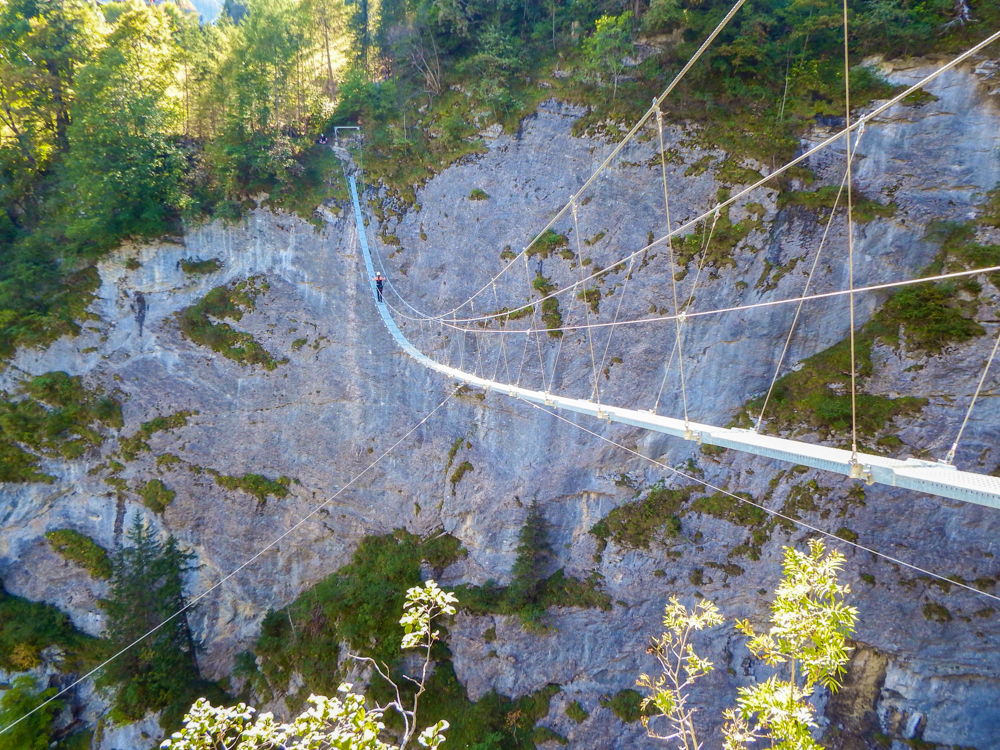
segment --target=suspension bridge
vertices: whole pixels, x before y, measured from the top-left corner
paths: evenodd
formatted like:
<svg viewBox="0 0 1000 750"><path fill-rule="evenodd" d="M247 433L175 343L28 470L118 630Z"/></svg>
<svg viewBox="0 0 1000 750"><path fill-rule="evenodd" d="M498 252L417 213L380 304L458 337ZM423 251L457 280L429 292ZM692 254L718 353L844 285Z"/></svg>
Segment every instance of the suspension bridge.
<svg viewBox="0 0 1000 750"><path fill-rule="evenodd" d="M658 415L651 412L624 408L567 397L488 379L436 361L417 349L405 336L395 321L387 304L379 299L372 281L371 290L381 317L390 334L402 350L420 364L464 384L537 404L578 413L602 420L638 427L706 445L717 446L839 474L872 484L882 484L992 507L1000 509L1000 478L963 471L948 463L910 458L903 460L846 450L759 434L749 429L717 427ZM359 243L368 278L375 279L375 268L367 239L355 176L349 174L348 179Z"/></svg>

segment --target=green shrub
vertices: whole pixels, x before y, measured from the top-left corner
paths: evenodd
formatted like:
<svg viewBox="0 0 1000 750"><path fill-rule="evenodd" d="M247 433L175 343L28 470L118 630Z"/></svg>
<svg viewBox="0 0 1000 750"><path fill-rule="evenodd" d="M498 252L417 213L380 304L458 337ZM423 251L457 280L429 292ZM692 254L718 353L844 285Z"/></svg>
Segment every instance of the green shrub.
<svg viewBox="0 0 1000 750"><path fill-rule="evenodd" d="M856 543L858 539L858 534L846 527L841 527L836 530L835 535L840 538L852 543Z"/></svg>
<svg viewBox="0 0 1000 750"><path fill-rule="evenodd" d="M928 620L940 623L944 623L952 621L952 616L949 610L945 607L935 602L928 602L923 609L923 615Z"/></svg>
<svg viewBox="0 0 1000 750"><path fill-rule="evenodd" d="M832 209L841 188L837 185L823 186L814 192L783 191L779 196L778 203L780 207L792 205L804 206L813 210L826 209ZM882 204L856 192L852 196L852 216L854 221L858 223L867 223L877 218L891 218L895 213L898 207L895 203ZM841 195L837 210L844 213L847 208L847 195L845 190Z"/></svg>
<svg viewBox="0 0 1000 750"><path fill-rule="evenodd" d="M98 427L119 428L123 425L119 401L83 387L80 376L71 377L64 372L51 372L24 381L21 385L21 400L13 400L5 393L0 393L0 481L12 482L53 481L52 477L38 471L38 454L54 458L77 459L89 449L100 445L104 439Z"/></svg>
<svg viewBox="0 0 1000 750"><path fill-rule="evenodd" d="M287 607L267 614L262 623L260 636L254 648L262 672L270 684L283 689L294 671L302 676L304 688L297 698L300 702L311 692L333 696L343 676L338 660L342 643L346 643L353 653L369 656L391 665L399 661L402 635L397 616L402 610L406 590L421 583L421 563L425 561L436 570L441 570L465 554L457 540L449 535L433 535L425 540L403 530L398 530L389 535L364 537L353 555L351 562L303 593Z"/></svg>
<svg viewBox="0 0 1000 750"><path fill-rule="evenodd" d="M592 527L589 532L599 540L599 552L604 550L609 539L622 547L637 549L648 549L656 533L662 529L666 536L677 536L681 528L681 523L678 515L684 503L689 499L692 492L690 488L669 489L659 484L652 488L643 500L626 504L612 510L607 516Z"/></svg>
<svg viewBox="0 0 1000 750"><path fill-rule="evenodd" d="M149 421L140 424L139 430L131 436L120 438L118 455L125 461L133 461L137 459L140 452L150 452L150 445L146 442L154 433L178 429L187 425L187 419L198 414L197 410L184 410L169 415L156 417Z"/></svg>
<svg viewBox="0 0 1000 750"><path fill-rule="evenodd" d="M547 742L556 742L560 745L567 745L569 741L567 738L557 733L548 727L542 726L536 726L533 731L531 737L533 743L540 744Z"/></svg>
<svg viewBox="0 0 1000 750"><path fill-rule="evenodd" d="M469 199L475 201L483 201L488 200L489 196L482 190L478 188L474 188L470 194Z"/></svg>
<svg viewBox="0 0 1000 750"><path fill-rule="evenodd" d="M747 527L756 527L765 523L770 515L760 508L736 499L725 493L720 492L710 496L696 499L691 503L690 510L726 520L737 525ZM749 500L751 499L748 493L737 493Z"/></svg>
<svg viewBox="0 0 1000 750"><path fill-rule="evenodd" d="M45 535L54 551L58 553L66 559L78 564L85 568L94 578L103 579L110 579L112 572L111 563L105 549L98 545L89 537L71 529L61 529L48 532Z"/></svg>
<svg viewBox="0 0 1000 750"><path fill-rule="evenodd" d="M605 696L600 699L600 705L611 710L619 719L626 723L633 723L639 720L643 714L641 709L642 695L633 689L624 689L610 697Z"/></svg>
<svg viewBox="0 0 1000 750"><path fill-rule="evenodd" d="M180 260L181 269L187 274L197 274L201 275L214 273L221 269L221 264L218 258L213 258L204 260L189 258Z"/></svg>
<svg viewBox="0 0 1000 750"><path fill-rule="evenodd" d="M449 479L452 489L452 494L455 494L457 484L462 480L466 473L474 471L474 466L468 461L463 461L455 470Z"/></svg>
<svg viewBox="0 0 1000 750"><path fill-rule="evenodd" d="M586 720L590 714L582 706L578 701L573 701L567 705L565 712L568 718L579 724Z"/></svg>
<svg viewBox="0 0 1000 750"><path fill-rule="evenodd" d="M76 630L67 616L51 605L33 602L8 594L0 584L0 667L8 671L22 671L37 665L38 654L48 646L55 645L62 647L66 652L65 668L71 669L90 662L101 652L99 642ZM25 666L25 659L34 659L34 663Z"/></svg>
<svg viewBox="0 0 1000 750"><path fill-rule="evenodd" d="M251 277L245 281L213 289L198 303L178 313L181 333L196 344L205 346L242 365L260 365L270 371L288 360L276 361L251 334L238 331L222 321L226 319L240 321L245 313L254 309L257 298L270 289L264 277Z"/></svg>
<svg viewBox="0 0 1000 750"><path fill-rule="evenodd" d="M287 477L281 476L275 482L259 474L248 473L240 477L216 474L215 483L229 490L240 490L256 497L261 505L265 504L268 497L285 498L289 493L288 486L291 480Z"/></svg>
<svg viewBox="0 0 1000 750"><path fill-rule="evenodd" d="M544 259L564 248L568 247L569 243L568 237L557 233L551 229L547 229L539 238L536 242L527 249L526 253L529 258L538 255Z"/></svg>
<svg viewBox="0 0 1000 750"><path fill-rule="evenodd" d="M545 611L552 607L577 607L611 610L611 598L600 590L600 576L595 572L585 581L565 575L561 568L550 575L544 575L554 559L549 539L549 525L534 502L520 532L516 558L512 571L512 580L508 586L499 586L492 578L482 586L460 585L456 590L460 608L473 614L495 614L516 615L528 631L541 632L545 630Z"/></svg>
<svg viewBox="0 0 1000 750"><path fill-rule="evenodd" d="M143 500L144 505L155 513L162 514L176 496L176 492L167 488L165 484L160 480L155 478L145 483L140 486L139 493Z"/></svg>

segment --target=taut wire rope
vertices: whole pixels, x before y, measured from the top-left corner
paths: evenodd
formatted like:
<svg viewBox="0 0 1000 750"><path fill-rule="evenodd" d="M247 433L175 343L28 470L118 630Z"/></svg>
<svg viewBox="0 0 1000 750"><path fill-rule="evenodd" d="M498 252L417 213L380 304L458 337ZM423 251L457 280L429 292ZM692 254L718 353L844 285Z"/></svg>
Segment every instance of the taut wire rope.
<svg viewBox="0 0 1000 750"><path fill-rule="evenodd" d="M983 372L955 440L947 454L944 462L948 464L952 463L960 440L968 422L992 363L1000 346L1000 331L998 331L998 337L984 368Z"/></svg>
<svg viewBox="0 0 1000 750"><path fill-rule="evenodd" d="M707 262L707 253L710 246L719 217L719 212L716 212L710 230L706 233L707 221L703 223L703 237L700 260L693 284L685 308L685 312L689 311L694 299L702 272ZM677 347L675 339L672 346L669 358L665 366L663 378L652 411L655 415L657 411L662 394Z"/></svg>
<svg viewBox="0 0 1000 750"><path fill-rule="evenodd" d="M8 725L0 728L1 735L98 672L125 653L155 633L167 624L192 608L209 594L248 567L298 529L325 507L332 502L399 446L414 432L425 423L452 398L453 394L449 393L438 405L420 420L391 446L342 487L284 532L240 565L174 613L76 680Z"/></svg>
<svg viewBox="0 0 1000 750"><path fill-rule="evenodd" d="M711 209L679 226L663 236L617 261L616 265L661 244L670 237L676 236L707 218L715 211L724 209L829 146L849 133L865 125L876 117L926 85L944 73L960 64L984 48L1000 39L1000 31L998 31L954 58L908 88L877 107L866 115L852 122L849 126L802 153L790 161L774 170L760 180L734 194ZM588 277L556 291L548 296L556 296L570 291L599 274L593 274ZM467 323L497 316L493 315L477 318L453 318L455 323ZM453 314L449 312L432 317L437 318ZM509 312L516 312L525 306Z"/></svg>
<svg viewBox="0 0 1000 750"><path fill-rule="evenodd" d="M757 420L753 427L755 432L759 432L763 425L764 415L792 339L804 302L800 302L797 307L783 347ZM804 286L802 294L807 294L830 231L835 214L840 202L848 176L846 169L845 173L827 221L826 226ZM855 143L855 154L861 135Z"/></svg>
<svg viewBox="0 0 1000 750"><path fill-rule="evenodd" d="M636 260L633 258L628 268L616 308L616 310L609 333L599 370L599 374L605 373L605 364L613 335L615 330L614 323L618 318Z"/></svg>
<svg viewBox="0 0 1000 750"><path fill-rule="evenodd" d="M852 290L836 290L810 295L751 303L703 311L687 312L683 314L686 319L778 306L789 304L835 298L850 294ZM903 280L855 288L853 292L857 294L872 292L972 276L1000 271L1000 265L996 265L961 271ZM624 326L650 324L675 320L676 315L665 315L632 320L616 321L615 326ZM609 327L612 323L593 323L589 327L595 329ZM562 330L581 330L589 326L564 326ZM460 331L465 329L456 324L446 323L447 326Z"/></svg>
<svg viewBox="0 0 1000 750"><path fill-rule="evenodd" d="M587 326L586 332L592 363L592 373L594 382L590 398L596 400L600 405L598 375L592 333L590 326L590 302L588 298L586 287L583 286L577 296L582 295L582 298ZM578 219L578 208L575 198L572 204L572 213L574 224L574 235L577 248L577 259L581 277L584 275L583 254ZM599 294L599 290L595 287L595 291Z"/></svg>
<svg viewBox="0 0 1000 750"><path fill-rule="evenodd" d="M872 555L923 574L966 590L974 594L1000 602L1000 596L992 594L933 572L861 544L840 537L835 534L761 505L715 485L705 480L683 472L587 428L563 416L555 411L531 402L526 402L531 406L609 444L635 456L646 460L666 471L745 504L756 508L772 516L789 522L802 529L816 533L835 541L839 544L845 544Z"/></svg>
<svg viewBox="0 0 1000 750"><path fill-rule="evenodd" d="M536 346L540 365L540 374L542 385L542 391L548 394L548 389L545 382L545 370L539 338L541 334L540 331L535 335ZM523 255L527 283L528 285L528 295L530 300L532 294L533 286L529 269L527 255ZM532 317L531 328L535 329L539 305L532 304Z"/></svg>
<svg viewBox="0 0 1000 750"><path fill-rule="evenodd" d="M675 316L675 339L677 351L685 429L689 429L689 421L684 370L681 328L684 321L683 315L678 304L676 271L672 235L671 237L672 224L669 205L668 188L666 175L663 136L663 128L662 113L657 105L656 113L661 161L662 182L668 235L667 245L668 243L669 263L674 310Z"/></svg>
<svg viewBox="0 0 1000 750"><path fill-rule="evenodd" d="M511 377L509 361L506 349L506 337L501 335L501 341L500 345L505 365L508 383L512 382ZM494 282L493 287L495 301L498 311L500 308L499 299L495 284ZM505 321L500 320L501 327L504 327Z"/></svg>
<svg viewBox="0 0 1000 750"><path fill-rule="evenodd" d="M654 100L653 105L637 122L624 138L597 168L584 184L538 233L520 253L525 254L566 212L574 202L578 200L600 174L625 147L660 105L672 92L747 0L738 0L661 94ZM458 311L470 301L485 291L487 284L459 306L442 315L449 315ZM508 265L491 279L494 281L504 274L510 266Z"/></svg>
<svg viewBox="0 0 1000 750"><path fill-rule="evenodd" d="M849 131L846 138L847 237L848 241L849 313L850 343L851 405L852 429L852 474L861 469L857 461L857 392L856 381L857 373L855 349L855 315L854 270L853 220L852 170L852 157L851 134ZM845 125L851 126L850 95L849 37L848 32L848 9L847 0L843 0L844 46L845 108Z"/></svg>

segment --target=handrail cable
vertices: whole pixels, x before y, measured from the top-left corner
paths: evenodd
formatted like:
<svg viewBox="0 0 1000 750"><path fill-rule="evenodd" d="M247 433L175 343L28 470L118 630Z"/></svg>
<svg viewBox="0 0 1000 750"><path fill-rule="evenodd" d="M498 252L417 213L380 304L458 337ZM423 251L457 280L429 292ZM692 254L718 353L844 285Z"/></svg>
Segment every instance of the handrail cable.
<svg viewBox="0 0 1000 750"><path fill-rule="evenodd" d="M698 267L685 308L685 313L691 308L697 291L700 278L707 261L707 255L720 214L716 212L710 229L705 239L705 230L709 224L706 220L703 224L703 237L701 249L701 255ZM677 350L676 339L672 346L670 356L665 366L663 378L652 411L656 414L673 358Z"/></svg>
<svg viewBox="0 0 1000 750"><path fill-rule="evenodd" d="M990 368L1000 346L1000 332L998 332L997 340L987 361L977 387L964 418L956 438L946 456L943 463L950 464L953 462L958 445L972 412Z"/></svg>
<svg viewBox="0 0 1000 750"><path fill-rule="evenodd" d="M835 290L811 295L765 301L709 310L683 313L686 319L790 304L834 298L850 294L852 290ZM1000 265L996 265L961 271L903 280L854 288L853 293L858 294L939 281L972 276L1000 271ZM665 315L639 319L617 321L614 325L623 326L649 324L675 320L676 315ZM581 330L588 327L584 325L564 326L561 330ZM609 327L612 323L596 323L588 326L595 329ZM445 323L450 327L459 330L469 330L455 324ZM526 329L525 332L532 332L536 329ZM487 330L488 333L497 333L497 331Z"/></svg>
<svg viewBox="0 0 1000 750"><path fill-rule="evenodd" d="M847 133L846 140L847 226L848 241L849 315L851 397L851 415L852 463L857 469L860 477L863 470L857 460L857 390L856 383L857 373L855 343L855 315L854 270L852 166L852 153L851 134ZM847 0L843 0L844 42L845 110L845 125L850 126L851 122L850 99L850 81L848 19Z"/></svg>
<svg viewBox="0 0 1000 750"><path fill-rule="evenodd" d="M104 661L8 725L0 728L1 735L92 676L155 633L167 624L192 608L213 591L245 569L294 532L338 497L393 451L446 404L455 395L449 392L444 399L391 446L342 487L284 532L257 552L247 560L171 615Z"/></svg>
<svg viewBox="0 0 1000 750"><path fill-rule="evenodd" d="M556 411L531 402L527 402L533 407L605 442L637 457L644 459L677 476L702 485L711 490L763 511L772 516L789 522L805 530L819 534L898 565L905 567L936 579L967 590L972 593L996 601L1000 601L1000 596L983 591L967 584L959 582L950 577L943 576L869 547L840 537L835 534L754 502L715 485L705 480L679 470L650 457L589 429L563 416Z"/></svg>
<svg viewBox="0 0 1000 750"><path fill-rule="evenodd" d="M540 366L540 371L542 386L542 390L547 393L548 389L545 383L545 371L539 339L540 331L535 337ZM533 286L528 263L527 255L523 255L529 299L531 299ZM539 305L532 305L532 321L531 326L535 328Z"/></svg>
<svg viewBox="0 0 1000 750"><path fill-rule="evenodd" d="M678 235L708 217L714 211L726 208L768 182L822 150L854 130L864 126L876 117L949 70L955 67L984 48L1000 39L1000 30L993 34L942 66L904 91L888 100L868 114L856 120L849 126L809 149L753 184L745 188L701 215L690 220L663 236L617 261L614 265L623 263L632 257L659 245L669 238ZM599 275L595 273L585 279L553 292L549 297L558 296ZM455 322L468 323L499 316L495 314L476 318L454 318ZM523 309L526 305L514 310L508 311L508 314ZM452 311L432 317L451 315ZM502 273L493 278L498 278Z"/></svg>
<svg viewBox="0 0 1000 750"><path fill-rule="evenodd" d="M503 355L507 377L507 382L510 383L511 381L510 367L508 355L506 349L506 339L501 336L501 351ZM493 290L495 299L495 303L498 310L500 307L498 295L495 283L493 285ZM495 375L493 380L496 380Z"/></svg>
<svg viewBox="0 0 1000 750"><path fill-rule="evenodd" d="M625 147L685 76L747 0L738 0L667 87L655 100L653 104L609 155L597 168L584 184L519 254L525 254L566 212L573 202L577 201L611 162ZM488 285L486 285L461 304L442 315L449 315L459 310L485 290ZM513 262L493 277L493 282L504 274Z"/></svg>
<svg viewBox="0 0 1000 750"><path fill-rule="evenodd" d="M667 241L669 258L669 268L675 317L675 337L678 359L683 411L685 426L689 425L689 420L684 369L681 327L684 320L684 316L679 307L677 293L677 285L673 241L670 233L672 225L669 203L665 164L665 156L663 140L663 122L662 113L657 105L656 116L658 128L663 192L668 235Z"/></svg>
<svg viewBox="0 0 1000 750"><path fill-rule="evenodd" d="M629 281L631 278L636 259L632 259L628 268L619 298L611 328L610 328L599 370L599 374L605 373L605 364L611 343L615 330L614 324L617 320L626 294Z"/></svg>
<svg viewBox="0 0 1000 750"><path fill-rule="evenodd" d="M804 304L804 300L799 302L783 347L757 420L752 429L759 432L763 425L764 415L785 358L789 349L794 332ZM828 235L848 178L846 170L827 221L826 226L803 289L803 295L807 294L824 248ZM856 154L860 135L855 144L854 154Z"/></svg>
<svg viewBox="0 0 1000 750"><path fill-rule="evenodd" d="M591 399L596 399L600 405L600 399L598 377L592 331L590 327L590 305L586 287L582 287L577 296L582 295L583 304L587 326L586 332L592 363L593 387L591 393ZM572 205L572 213L574 224L574 235L577 248L577 260L581 278L584 274L583 268L583 255L578 220L578 211L577 204L574 198ZM599 295L599 291L595 286L595 290Z"/></svg>

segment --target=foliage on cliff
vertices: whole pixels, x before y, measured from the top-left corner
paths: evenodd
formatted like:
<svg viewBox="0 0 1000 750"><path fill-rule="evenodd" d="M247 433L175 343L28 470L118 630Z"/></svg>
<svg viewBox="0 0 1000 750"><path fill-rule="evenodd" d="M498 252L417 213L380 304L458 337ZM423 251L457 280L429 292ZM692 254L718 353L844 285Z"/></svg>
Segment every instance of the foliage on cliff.
<svg viewBox="0 0 1000 750"><path fill-rule="evenodd" d="M90 449L100 445L104 438L103 428L120 428L123 424L119 402L113 398L85 388L79 376L71 377L63 372L51 372L23 381L17 394L0 393L0 482L51 482L52 478L40 470L40 460L44 457L70 460L79 458Z"/></svg>
<svg viewBox="0 0 1000 750"><path fill-rule="evenodd" d="M126 237L140 240L178 231L184 218L237 218L261 193L310 217L317 202L332 194L330 152L314 146L317 134L339 124L359 124L366 134L366 170L411 201L413 185L480 146L474 134L493 121L511 130L542 98L554 95L592 106L579 128L632 119L674 74L731 5L727 0L630 0L587 0L441 3L433 0L384 0L376 13L368 4L329 0L250 0L235 4L214 24L203 24L173 3L147 4L132 0L95 5L85 0L9 0L0 9L0 356L9 356L17 345L40 345L59 335L75 332L96 287L93 262ZM843 107L841 4L836 0L766 2L750 0L676 92L668 116L701 121L704 138L730 152L768 160L794 150L801 125L816 116L841 116ZM890 55L953 49L1000 22L1000 10L984 0L972 3L972 22L956 17L953 1L851 0L851 51L857 61L871 52ZM873 75L860 68L852 72L855 105L886 90ZM658 40L640 53L636 41Z"/></svg>
<svg viewBox="0 0 1000 750"><path fill-rule="evenodd" d="M121 548L112 560L111 592L104 606L108 618L107 637L115 651L138 642L104 667L98 678L99 686L115 688L110 716L116 722L138 721L150 712L162 711L161 724L166 727L175 722L194 697L211 687L199 678L195 656L195 644L184 613L185 601L182 576L192 555L181 551L173 537L160 542L137 516L127 535L129 544Z"/></svg>

